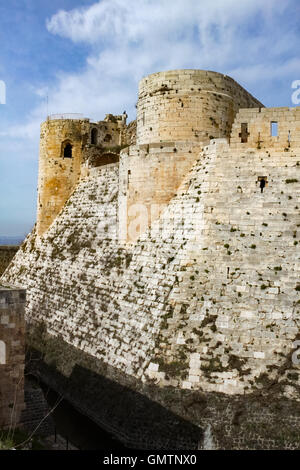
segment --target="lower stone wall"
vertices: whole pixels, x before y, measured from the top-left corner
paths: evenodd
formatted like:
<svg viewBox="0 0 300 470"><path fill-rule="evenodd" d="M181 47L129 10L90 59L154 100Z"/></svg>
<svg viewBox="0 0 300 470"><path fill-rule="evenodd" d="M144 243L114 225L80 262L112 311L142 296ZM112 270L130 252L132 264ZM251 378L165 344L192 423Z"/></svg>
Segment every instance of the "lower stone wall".
<svg viewBox="0 0 300 470"><path fill-rule="evenodd" d="M24 377L25 349L25 328L24 311L26 294L24 290L19 290L8 288L0 287L0 429L10 426L17 426L20 422L20 417L21 413L24 408L24 385L23 381Z"/></svg>
<svg viewBox="0 0 300 470"><path fill-rule="evenodd" d="M29 370L37 377L61 394L81 412L112 434L130 448L149 449L174 449L178 450L211 449L237 450L241 449L260 450L298 449L300 445L300 403L294 400L283 398L277 385L264 384L263 388L247 396L240 395L234 396L218 393L205 393L197 391L158 387L154 384L147 385L133 377L126 375L89 355L79 351L59 338L49 337L45 333L33 331L30 342L41 348L43 343L47 345L42 354L37 350L31 351L29 365ZM70 375L65 374L66 362L72 371Z"/></svg>
<svg viewBox="0 0 300 470"><path fill-rule="evenodd" d="M51 337L41 330L33 330L28 341L37 345L41 348L42 343L47 346L42 353L36 349L31 349L27 364L29 372L60 394L80 412L92 420L102 428L113 435L127 447L138 449L197 449L203 438L203 432L200 427L185 419L146 395L141 382L94 358L88 354L81 352L58 337ZM66 360L69 364L68 368L72 371L70 375L65 373ZM166 391L162 393L167 395Z"/></svg>
<svg viewBox="0 0 300 470"><path fill-rule="evenodd" d="M240 151L230 147L226 141L216 141L205 149L160 218L134 246L120 246L117 238L118 220L119 173L117 165L95 169L89 177L82 181L49 231L41 239L33 232L24 244L3 278L10 283L26 285L28 294L27 317L30 328L40 326L44 331L36 330L28 344L46 354L47 376L54 369L51 387L59 391L70 380L69 398L91 417L100 416L99 421L111 426L121 435L134 406L123 402L122 408L130 411L119 425L122 409L116 403L125 392L122 388L112 395L113 383L128 388L208 432L211 424L215 446L221 448L257 447L286 448L298 446L299 413L298 406L300 381L299 366L289 360L299 333L299 205L300 178L297 152ZM268 177L268 186L261 192L258 182L261 176ZM132 421L136 430L145 419L142 413ZM241 406L244 411L241 428L236 426ZM153 435L153 414L148 435ZM254 426L253 439L249 442L250 428ZM190 397L196 397L196 404L189 405ZM97 394L89 396L89 389L97 389ZM172 427L172 444L177 443Z"/></svg>
<svg viewBox="0 0 300 470"><path fill-rule="evenodd" d="M0 277L4 272L5 270L8 266L17 252L19 248L19 246L0 246Z"/></svg>

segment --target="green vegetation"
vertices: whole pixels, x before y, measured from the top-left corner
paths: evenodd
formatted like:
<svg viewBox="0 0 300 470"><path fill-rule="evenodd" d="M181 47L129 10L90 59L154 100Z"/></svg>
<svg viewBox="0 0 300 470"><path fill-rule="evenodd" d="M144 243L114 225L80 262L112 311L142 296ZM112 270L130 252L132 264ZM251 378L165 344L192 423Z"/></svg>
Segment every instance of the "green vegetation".
<svg viewBox="0 0 300 470"><path fill-rule="evenodd" d="M46 450L38 438L34 436L32 437L24 431L19 429L15 429L14 431L8 430L0 432L0 450L9 450L13 449L22 450Z"/></svg>

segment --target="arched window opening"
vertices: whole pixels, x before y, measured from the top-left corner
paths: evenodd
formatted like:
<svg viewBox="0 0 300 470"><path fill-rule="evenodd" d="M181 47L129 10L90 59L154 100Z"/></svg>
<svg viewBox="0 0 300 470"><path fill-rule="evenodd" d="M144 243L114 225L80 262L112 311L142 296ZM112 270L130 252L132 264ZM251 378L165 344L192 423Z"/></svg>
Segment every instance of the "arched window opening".
<svg viewBox="0 0 300 470"><path fill-rule="evenodd" d="M5 365L6 363L6 344L2 341L0 341L0 365Z"/></svg>
<svg viewBox="0 0 300 470"><path fill-rule="evenodd" d="M110 142L112 140L112 136L110 134L106 134L105 139L104 137L104 142Z"/></svg>
<svg viewBox="0 0 300 470"><path fill-rule="evenodd" d="M72 158L72 145L70 143L66 143L64 147L63 158Z"/></svg>
<svg viewBox="0 0 300 470"><path fill-rule="evenodd" d="M92 128L91 135L91 143L92 145L96 145L97 144L98 136L98 132L96 128L94 128L93 130Z"/></svg>

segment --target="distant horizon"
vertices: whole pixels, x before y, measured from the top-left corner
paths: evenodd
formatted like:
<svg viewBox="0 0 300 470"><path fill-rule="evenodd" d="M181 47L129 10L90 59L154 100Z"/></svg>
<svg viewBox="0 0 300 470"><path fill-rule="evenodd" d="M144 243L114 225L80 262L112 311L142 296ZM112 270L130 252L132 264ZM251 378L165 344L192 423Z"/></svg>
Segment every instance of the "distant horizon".
<svg viewBox="0 0 300 470"><path fill-rule="evenodd" d="M10 236L0 235L0 246L7 245L18 245L22 243L26 237L28 235L22 236Z"/></svg>

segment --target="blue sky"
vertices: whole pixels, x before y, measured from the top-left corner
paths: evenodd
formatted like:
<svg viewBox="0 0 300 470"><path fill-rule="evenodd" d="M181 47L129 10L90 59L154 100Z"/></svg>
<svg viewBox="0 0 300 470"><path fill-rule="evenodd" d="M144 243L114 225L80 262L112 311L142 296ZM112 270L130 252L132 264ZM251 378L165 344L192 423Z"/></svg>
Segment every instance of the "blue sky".
<svg viewBox="0 0 300 470"><path fill-rule="evenodd" d="M299 0L199 0L54 0L50 2L43 0L0 0L0 80L5 81L7 89L6 105L0 104L0 235L22 235L27 233L35 223L38 165L39 125L47 116L47 94L49 98L49 113L79 112L99 121L107 113L120 113L126 108L131 119L135 118L138 80L144 75L158 71L181 68L195 68L213 70L225 73L233 77L267 106L293 106L291 85L294 80L300 80L299 42L300 38L300 4Z"/></svg>

